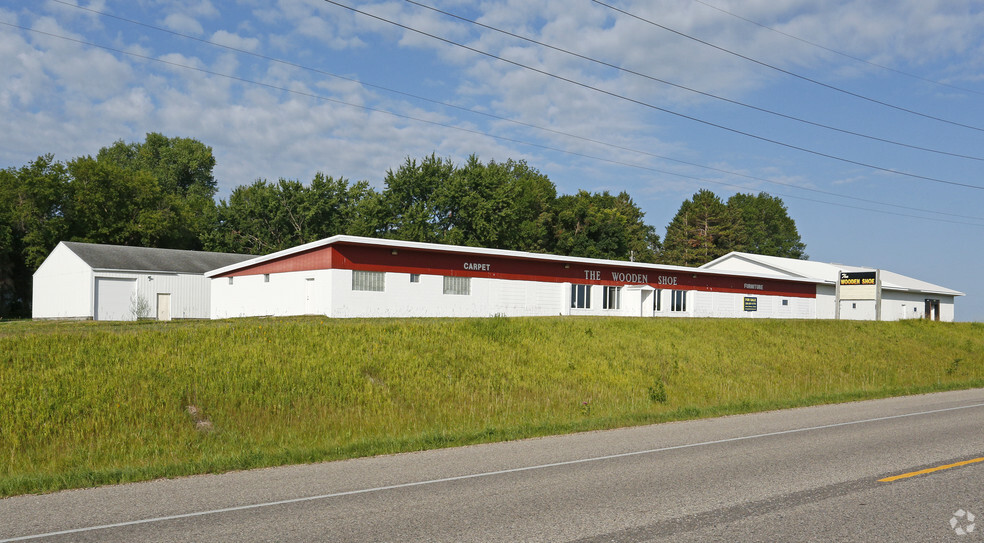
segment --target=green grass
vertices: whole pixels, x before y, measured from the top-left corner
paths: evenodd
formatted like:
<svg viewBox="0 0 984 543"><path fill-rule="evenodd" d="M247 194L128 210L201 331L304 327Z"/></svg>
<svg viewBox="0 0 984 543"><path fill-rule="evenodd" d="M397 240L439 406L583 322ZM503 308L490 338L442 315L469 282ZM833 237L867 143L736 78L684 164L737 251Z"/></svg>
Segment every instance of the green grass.
<svg viewBox="0 0 984 543"><path fill-rule="evenodd" d="M408 319L337 320L310 318L124 323L0 321L0 496L190 474L354 457L603 428L904 394L984 386L984 325L975 323L579 318Z"/></svg>

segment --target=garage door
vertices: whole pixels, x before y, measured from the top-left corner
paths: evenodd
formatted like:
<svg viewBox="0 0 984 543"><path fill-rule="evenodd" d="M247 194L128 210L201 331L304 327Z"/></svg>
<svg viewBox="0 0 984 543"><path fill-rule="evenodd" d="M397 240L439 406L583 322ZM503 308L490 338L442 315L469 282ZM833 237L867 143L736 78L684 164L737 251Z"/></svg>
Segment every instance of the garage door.
<svg viewBox="0 0 984 543"><path fill-rule="evenodd" d="M131 308L131 302L136 292L136 279L108 278L96 278L95 289L95 310L94 319L99 320L137 320Z"/></svg>

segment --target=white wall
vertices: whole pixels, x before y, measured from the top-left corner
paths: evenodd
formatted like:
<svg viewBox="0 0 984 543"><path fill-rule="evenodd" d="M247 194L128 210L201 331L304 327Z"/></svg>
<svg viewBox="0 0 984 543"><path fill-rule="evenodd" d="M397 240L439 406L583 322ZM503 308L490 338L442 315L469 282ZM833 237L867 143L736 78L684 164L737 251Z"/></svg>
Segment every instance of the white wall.
<svg viewBox="0 0 984 543"><path fill-rule="evenodd" d="M562 283L545 283L526 281L511 281L472 277L470 281L470 295L443 294L443 275L419 275L419 282L412 282L408 273L386 273L384 292L358 291L352 290L352 271L331 270L331 310L328 315L334 317L487 317L499 314L510 316L539 316L564 314L565 301L569 306L569 292Z"/></svg>
<svg viewBox="0 0 984 543"><path fill-rule="evenodd" d="M313 270L315 271L289 272L276 274L239 276L233 278L230 285L230 278L215 278L210 280L211 318L229 318L251 316L285 316L311 314L329 315L332 272L339 270Z"/></svg>
<svg viewBox="0 0 984 543"><path fill-rule="evenodd" d="M828 284L818 284L816 288L817 292L816 301L816 318L821 319L834 319L836 315L836 286Z"/></svg>
<svg viewBox="0 0 984 543"><path fill-rule="evenodd" d="M876 316L876 302L873 300L840 300L840 320L875 320Z"/></svg>
<svg viewBox="0 0 984 543"><path fill-rule="evenodd" d="M89 319L93 317L93 301L92 296L93 282L91 268L64 245L59 244L42 264L33 276L33 290L32 317L36 319L63 318Z"/></svg>
<svg viewBox="0 0 984 543"><path fill-rule="evenodd" d="M694 305L690 315L697 317L728 318L769 318L812 319L816 318L817 310L817 303L815 299L809 298L755 294L694 291L689 291L687 301L689 310L693 301ZM751 297L756 299L756 309L752 311L745 311L745 297Z"/></svg>
<svg viewBox="0 0 984 543"><path fill-rule="evenodd" d="M898 291L882 289L882 320L888 321L897 320L916 319L923 318L925 314L925 299L940 299L940 321L950 322L954 320L954 296Z"/></svg>
<svg viewBox="0 0 984 543"><path fill-rule="evenodd" d="M210 281L203 276L192 274L133 272L119 272L93 271L94 281L99 278L136 279L136 296L125 302L128 308L135 310L143 303L146 313L138 316L142 318L157 318L157 293L170 293L171 319L209 319L210 295L209 297Z"/></svg>

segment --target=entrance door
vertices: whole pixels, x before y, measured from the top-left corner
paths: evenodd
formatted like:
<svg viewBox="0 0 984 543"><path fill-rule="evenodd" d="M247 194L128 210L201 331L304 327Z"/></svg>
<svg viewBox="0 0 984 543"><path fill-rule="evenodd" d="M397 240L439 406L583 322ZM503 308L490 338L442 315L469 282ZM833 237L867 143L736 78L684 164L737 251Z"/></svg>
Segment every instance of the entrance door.
<svg viewBox="0 0 984 543"><path fill-rule="evenodd" d="M940 301L937 299L925 299L925 317L928 321L930 319L938 321L940 320L940 306L939 308Z"/></svg>
<svg viewBox="0 0 984 543"><path fill-rule="evenodd" d="M157 298L157 320L162 321L171 321L171 302L169 293L158 293Z"/></svg>
<svg viewBox="0 0 984 543"><path fill-rule="evenodd" d="M311 315L316 313L315 308L316 308L315 293L315 278L306 278L305 285L305 314Z"/></svg>
<svg viewBox="0 0 984 543"><path fill-rule="evenodd" d="M655 312L655 305L654 298L655 290L643 289L641 292L641 303L640 316L654 316Z"/></svg>

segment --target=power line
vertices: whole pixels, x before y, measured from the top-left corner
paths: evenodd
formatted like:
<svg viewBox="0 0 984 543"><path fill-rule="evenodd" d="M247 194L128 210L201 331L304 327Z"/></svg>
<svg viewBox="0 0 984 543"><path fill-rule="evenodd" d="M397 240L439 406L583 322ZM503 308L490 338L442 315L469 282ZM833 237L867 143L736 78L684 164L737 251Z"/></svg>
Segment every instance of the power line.
<svg viewBox="0 0 984 543"><path fill-rule="evenodd" d="M606 95L702 124L751 138L822 157L897 175L955 186L984 190L984 186L958 182L892 169L834 155L783 142L674 111L581 82L505 58L390 20L340 3L333 0L322 0L326 2L351 11L431 38L458 47L559 80Z"/></svg>
<svg viewBox="0 0 984 543"><path fill-rule="evenodd" d="M895 105L804 76L747 56L676 30L598 0L590 0L595 3L630 17L715 49L796 78L857 98L900 111L937 121L977 131L984 132L984 128L977 127L938 117Z"/></svg>
<svg viewBox="0 0 984 543"><path fill-rule="evenodd" d="M470 113L591 143L677 163L709 170L738 177L851 200L919 212L975 220L984 220L984 218L938 211L873 200L807 187L800 186L674 158L561 131L485 112L477 111L460 106L369 83L318 69L203 39L145 23L73 4L60 0L52 0L58 3L143 27L269 61L356 83L362 85ZM652 170L658 173L676 174L659 170ZM577 155L585 158L598 159L588 155ZM530 143L518 142L527 145L535 145ZM102 46L89 44L96 47Z"/></svg>
<svg viewBox="0 0 984 543"><path fill-rule="evenodd" d="M433 125L519 144L622 166L664 174L691 180L747 190L756 190L749 187L672 172L646 166L560 149L516 139L484 133L480 131L401 114L367 106L355 104L316 94L265 83L201 68L139 54L35 29L0 21L0 25L6 26L109 51L143 60L255 85L287 93L306 97L422 123ZM776 195L841 207L897 216L955 224L984 227L984 224L935 218L861 207L777 193Z"/></svg>
<svg viewBox="0 0 984 543"><path fill-rule="evenodd" d="M909 144L845 129L809 120L713 94L675 83L584 55L501 29L470 19L412 0L404 0L408 3L490 30L572 56L622 72L627 73L676 88L767 114L813 126L841 133L921 151L978 161L984 161L984 157L961 154Z"/></svg>
<svg viewBox="0 0 984 543"><path fill-rule="evenodd" d="M161 59L43 31L6 22L0 21L1 25L56 38L148 61L250 84L290 94L296 95L399 118L518 144L631 168L663 174L699 182L725 186L742 190L757 190L750 187L663 170L647 166L552 147L497 135L402 114L382 109L351 103L321 95L248 79L171 61ZM922 216L825 201L779 193L773 193L779 196L851 209L931 221L980 227L984 228L984 224ZM984 220L978 217L967 217L976 220ZM773 181L768 182L783 184Z"/></svg>
<svg viewBox="0 0 984 543"><path fill-rule="evenodd" d="M725 14L778 34L811 46L867 65L932 84L974 94L984 95L984 92L979 91L954 85L945 82L927 78L911 73L864 59L785 32L729 11L701 0L692 0L697 3Z"/></svg>

